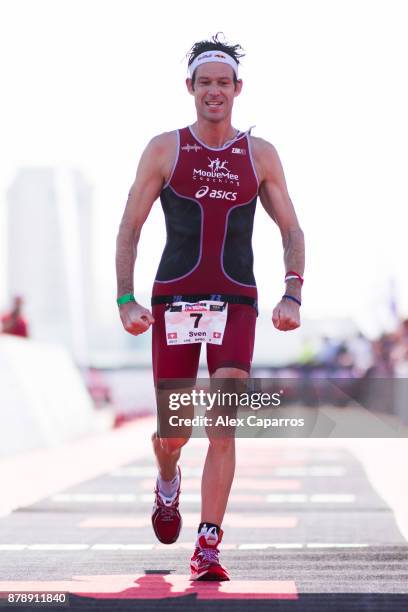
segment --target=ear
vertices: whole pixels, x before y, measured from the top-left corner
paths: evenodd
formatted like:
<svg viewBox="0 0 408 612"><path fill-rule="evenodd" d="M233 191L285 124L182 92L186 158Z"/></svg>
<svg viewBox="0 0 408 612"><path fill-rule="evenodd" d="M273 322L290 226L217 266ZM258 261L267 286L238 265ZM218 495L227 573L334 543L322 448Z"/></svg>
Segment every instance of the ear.
<svg viewBox="0 0 408 612"><path fill-rule="evenodd" d="M235 90L234 97L238 96L241 92L242 91L243 83L242 79L238 79L236 84L235 86Z"/></svg>
<svg viewBox="0 0 408 612"><path fill-rule="evenodd" d="M191 95L194 95L194 90L192 82L192 79L188 77L185 82L186 82L186 86L188 91Z"/></svg>

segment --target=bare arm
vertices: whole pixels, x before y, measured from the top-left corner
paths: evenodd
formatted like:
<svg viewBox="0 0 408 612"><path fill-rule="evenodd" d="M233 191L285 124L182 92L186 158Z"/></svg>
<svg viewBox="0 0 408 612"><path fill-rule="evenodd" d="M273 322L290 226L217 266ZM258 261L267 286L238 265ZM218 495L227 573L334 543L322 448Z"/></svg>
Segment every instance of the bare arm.
<svg viewBox="0 0 408 612"><path fill-rule="evenodd" d="M281 233L284 252L285 271L294 271L303 276L305 263L305 249L303 232L300 226L291 200L289 196L282 166L275 148L270 143L258 138L253 138L254 148L254 156L260 184L259 196L262 204L266 211L279 227ZM296 303L288 300L280 301L281 308L274 311L274 325L283 330L292 329L300 325L299 309ZM301 299L301 283L297 280L291 280L286 283L285 292L299 300ZM288 321L284 321L287 315Z"/></svg>
<svg viewBox="0 0 408 612"><path fill-rule="evenodd" d="M134 282L133 277L138 243L143 225L147 218L152 207L169 175L174 159L176 147L176 133L166 133L152 139L143 153L138 166L135 180L130 190L124 213L120 225L116 243L116 258L117 292L118 297L128 293L134 293ZM120 306L120 315L125 329L135 335L147 330L150 324L154 322L150 312L139 304L130 302Z"/></svg>
<svg viewBox="0 0 408 612"><path fill-rule="evenodd" d="M135 180L130 190L124 213L120 225L116 243L116 258L117 290L118 296L128 293L133 293L133 276L138 244L142 227L148 216L154 202L158 197L165 181L168 166L170 138L173 134L164 134L151 140L143 153L138 166Z"/></svg>

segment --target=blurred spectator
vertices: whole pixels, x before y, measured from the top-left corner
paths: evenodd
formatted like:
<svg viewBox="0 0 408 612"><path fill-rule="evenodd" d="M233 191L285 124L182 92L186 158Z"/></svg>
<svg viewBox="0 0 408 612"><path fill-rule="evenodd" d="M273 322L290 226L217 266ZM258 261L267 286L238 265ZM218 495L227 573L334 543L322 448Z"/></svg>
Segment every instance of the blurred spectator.
<svg viewBox="0 0 408 612"><path fill-rule="evenodd" d="M305 339L302 346L298 360L299 365L304 366L313 366L316 361L316 351L310 339Z"/></svg>
<svg viewBox="0 0 408 612"><path fill-rule="evenodd" d="M341 348L341 342L325 335L322 339L322 345L317 355L317 361L319 365L329 368L332 368L336 366Z"/></svg>
<svg viewBox="0 0 408 612"><path fill-rule="evenodd" d="M394 371L394 366L392 362L391 355L392 352L395 347L395 338L393 333L383 333L379 338L373 341L374 360L374 364L371 375L378 378L386 378L393 377Z"/></svg>
<svg viewBox="0 0 408 612"><path fill-rule="evenodd" d="M376 339L371 341L364 334L360 332L350 340L344 341L326 336L322 337L322 344L314 365L325 370L327 374L332 375L339 368L348 371L348 375L354 378L372 377L379 378L408 377L408 319L401 321L396 331L389 333L384 333ZM303 367L304 361L301 355L296 366Z"/></svg>
<svg viewBox="0 0 408 612"><path fill-rule="evenodd" d="M29 336L28 329L28 325L26 320L22 314L23 300L22 296L15 296L11 310L0 317L1 327L1 331L2 333L14 335L27 338Z"/></svg>
<svg viewBox="0 0 408 612"><path fill-rule="evenodd" d="M400 324L394 335L394 342L390 352L390 360L394 375L400 377L408 378L408 319L404 319Z"/></svg>
<svg viewBox="0 0 408 612"><path fill-rule="evenodd" d="M338 367L347 369L349 374L353 367L353 356L350 351L348 343L344 341L339 344L339 346L336 358L336 364Z"/></svg>
<svg viewBox="0 0 408 612"><path fill-rule="evenodd" d="M361 331L357 335L348 342L348 349L351 356L352 370L354 376L359 377L364 377L374 364L374 355L372 343L369 340Z"/></svg>

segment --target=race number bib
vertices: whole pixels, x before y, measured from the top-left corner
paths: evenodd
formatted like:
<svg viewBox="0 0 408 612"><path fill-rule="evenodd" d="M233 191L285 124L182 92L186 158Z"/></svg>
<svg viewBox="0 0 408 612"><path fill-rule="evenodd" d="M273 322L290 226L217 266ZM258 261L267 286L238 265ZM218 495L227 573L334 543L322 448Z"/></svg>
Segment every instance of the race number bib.
<svg viewBox="0 0 408 612"><path fill-rule="evenodd" d="M212 343L220 345L222 344L227 317L228 304L218 301L204 300L196 303L178 302L172 303L169 309L165 311L165 317L166 337L168 345L174 345L196 343Z"/></svg>

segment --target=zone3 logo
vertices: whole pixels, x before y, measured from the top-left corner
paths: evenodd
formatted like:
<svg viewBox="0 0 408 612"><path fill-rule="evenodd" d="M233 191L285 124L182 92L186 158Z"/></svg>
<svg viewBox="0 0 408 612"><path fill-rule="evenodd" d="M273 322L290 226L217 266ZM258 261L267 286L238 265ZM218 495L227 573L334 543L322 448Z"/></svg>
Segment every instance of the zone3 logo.
<svg viewBox="0 0 408 612"><path fill-rule="evenodd" d="M233 192L221 190L212 189L209 194L208 193L210 189L209 186L205 186L196 191L195 197L199 199L203 197L208 194L211 199L224 199L234 201L237 199L237 192Z"/></svg>

